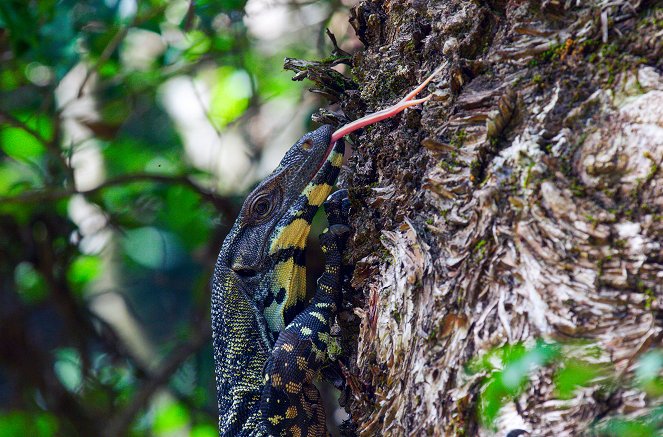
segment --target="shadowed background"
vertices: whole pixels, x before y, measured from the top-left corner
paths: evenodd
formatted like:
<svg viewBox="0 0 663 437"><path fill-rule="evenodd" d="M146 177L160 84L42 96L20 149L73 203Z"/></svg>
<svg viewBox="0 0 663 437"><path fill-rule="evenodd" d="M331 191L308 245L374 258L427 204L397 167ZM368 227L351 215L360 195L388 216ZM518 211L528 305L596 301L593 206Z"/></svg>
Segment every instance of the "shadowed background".
<svg viewBox="0 0 663 437"><path fill-rule="evenodd" d="M218 249L247 191L275 167L285 150L310 128L310 114L324 103L282 68L284 57L316 59L328 56L334 48L324 32L329 27L343 49L352 52L359 46L347 22L351 1L326 0L316 1L160 1L156 0L18 1L0 2L0 436L110 435L215 436L217 417L209 322L209 279ZM316 237L324 223L319 220L311 235Z"/></svg>

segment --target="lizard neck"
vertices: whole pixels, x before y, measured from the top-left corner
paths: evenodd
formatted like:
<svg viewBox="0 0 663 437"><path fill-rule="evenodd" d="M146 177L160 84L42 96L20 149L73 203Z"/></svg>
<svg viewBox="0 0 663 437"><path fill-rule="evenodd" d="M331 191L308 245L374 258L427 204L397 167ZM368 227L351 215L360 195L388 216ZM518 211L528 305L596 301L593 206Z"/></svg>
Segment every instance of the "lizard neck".
<svg viewBox="0 0 663 437"><path fill-rule="evenodd" d="M256 310L255 306L232 270L217 262L214 274L212 290L212 318L213 340L218 406L220 414L220 435L240 435L244 429L258 429L260 422L259 400L263 384L263 368L274 342L268 330L262 313Z"/></svg>

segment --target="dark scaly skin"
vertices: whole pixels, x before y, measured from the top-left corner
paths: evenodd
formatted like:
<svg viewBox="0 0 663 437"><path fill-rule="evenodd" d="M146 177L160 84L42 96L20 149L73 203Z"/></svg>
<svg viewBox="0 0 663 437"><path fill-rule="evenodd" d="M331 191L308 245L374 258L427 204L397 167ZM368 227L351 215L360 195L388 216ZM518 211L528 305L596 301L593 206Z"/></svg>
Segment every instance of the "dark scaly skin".
<svg viewBox="0 0 663 437"><path fill-rule="evenodd" d="M340 249L348 229L342 221L341 206L343 202L335 199L330 206L330 231L322 236L321 242L327 258L325 272L318 282L318 290L309 306L306 301L304 251L312 220L319 207L329 194L338 176L344 150L344 142L338 140L325 160L332 132L331 126L325 126L305 135L288 151L277 169L248 196L233 227L226 238L218 258L212 282L212 320L214 353L221 436L303 435L322 435L326 432L324 414L317 390L312 382L326 361L328 332L340 302Z"/></svg>
<svg viewBox="0 0 663 437"><path fill-rule="evenodd" d="M342 190L335 193L324 203L330 226L320 239L322 251L325 255L325 271L318 280L317 290L309 306L293 320L279 336L265 371L265 387L262 394L261 409L269 435L320 436L326 434L325 415L319 394L312 382L318 377L318 370L325 365L330 338L330 329L337 311L341 304L342 272L342 249L349 231L347 224L347 210L349 204L346 191Z"/></svg>
<svg viewBox="0 0 663 437"><path fill-rule="evenodd" d="M345 220L348 202L343 200L344 192L332 196L326 206L330 227L320 240L326 259L325 270L312 301L306 305L304 250L313 217L330 192L337 178L344 152L342 137L358 129L391 117L407 108L423 103L432 97L414 99L441 70L442 65L395 105L356 120L333 132L329 125L305 135L288 151L277 169L247 197L238 218L223 244L214 272L212 292L212 314L213 340L221 436L253 436L274 435L317 436L325 434L325 418L319 394L312 382L325 364L331 339L329 332L341 299L340 252L349 228ZM328 154L328 146L333 143L333 150Z"/></svg>

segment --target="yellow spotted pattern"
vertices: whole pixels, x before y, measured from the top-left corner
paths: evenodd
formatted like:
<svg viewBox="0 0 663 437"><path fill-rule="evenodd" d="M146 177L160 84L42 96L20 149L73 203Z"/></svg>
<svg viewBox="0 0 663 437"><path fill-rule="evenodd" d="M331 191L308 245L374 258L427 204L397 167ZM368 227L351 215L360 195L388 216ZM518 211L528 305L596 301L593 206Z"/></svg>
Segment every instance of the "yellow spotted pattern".
<svg viewBox="0 0 663 437"><path fill-rule="evenodd" d="M290 381L291 382L286 383L285 390L289 393L295 394L300 392L302 388L302 387L301 383L298 383Z"/></svg>
<svg viewBox="0 0 663 437"><path fill-rule="evenodd" d="M299 370L303 370L307 368L308 366L308 364L305 358L301 356L297 356L296 359L297 366Z"/></svg>
<svg viewBox="0 0 663 437"><path fill-rule="evenodd" d="M322 323L326 323L326 320L324 316L318 312L310 312L310 315L316 318L322 322Z"/></svg>
<svg viewBox="0 0 663 437"><path fill-rule="evenodd" d="M343 162L343 154L339 153L340 152L333 151L328 158L332 166L337 167L341 167L341 166Z"/></svg>

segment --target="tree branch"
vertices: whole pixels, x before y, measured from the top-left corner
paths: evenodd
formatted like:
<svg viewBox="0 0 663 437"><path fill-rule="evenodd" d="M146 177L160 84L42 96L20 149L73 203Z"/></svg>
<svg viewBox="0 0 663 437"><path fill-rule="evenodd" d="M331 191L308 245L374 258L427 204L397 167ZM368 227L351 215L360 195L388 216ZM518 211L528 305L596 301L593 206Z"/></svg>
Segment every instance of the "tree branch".
<svg viewBox="0 0 663 437"><path fill-rule="evenodd" d="M52 190L30 191L24 192L14 196L0 196L0 204L20 204L42 202L53 202L76 194L80 194L84 196L91 196L97 194L107 188L131 183L142 182L150 182L172 184L179 184L189 187L207 201L213 204L219 210L230 217L234 217L236 213L236 208L232 203L229 198L219 196L212 192L207 190L199 185L187 175L168 175L149 173L135 173L122 175L106 181L94 188L87 190L65 189Z"/></svg>

